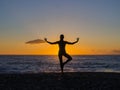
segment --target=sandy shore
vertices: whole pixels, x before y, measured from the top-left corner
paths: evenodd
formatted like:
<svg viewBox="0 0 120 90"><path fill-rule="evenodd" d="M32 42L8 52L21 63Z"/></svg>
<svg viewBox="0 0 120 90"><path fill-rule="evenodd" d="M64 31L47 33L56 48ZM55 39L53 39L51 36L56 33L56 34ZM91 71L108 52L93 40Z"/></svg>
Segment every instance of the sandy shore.
<svg viewBox="0 0 120 90"><path fill-rule="evenodd" d="M62 75L59 73L48 73L30 74L0 74L0 90L120 90L120 74L118 73L111 73L93 72L75 72L73 73L65 73Z"/></svg>

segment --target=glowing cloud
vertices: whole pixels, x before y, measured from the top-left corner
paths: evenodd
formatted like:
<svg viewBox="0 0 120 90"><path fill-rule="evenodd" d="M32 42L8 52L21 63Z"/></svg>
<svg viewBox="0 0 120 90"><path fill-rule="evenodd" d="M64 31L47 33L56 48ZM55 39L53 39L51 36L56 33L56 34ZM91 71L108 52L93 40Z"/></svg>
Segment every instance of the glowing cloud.
<svg viewBox="0 0 120 90"><path fill-rule="evenodd" d="M120 50L114 50L111 52L118 53L120 54Z"/></svg>
<svg viewBox="0 0 120 90"><path fill-rule="evenodd" d="M45 41L41 39L37 39L33 40L26 42L26 44L34 44L45 43Z"/></svg>

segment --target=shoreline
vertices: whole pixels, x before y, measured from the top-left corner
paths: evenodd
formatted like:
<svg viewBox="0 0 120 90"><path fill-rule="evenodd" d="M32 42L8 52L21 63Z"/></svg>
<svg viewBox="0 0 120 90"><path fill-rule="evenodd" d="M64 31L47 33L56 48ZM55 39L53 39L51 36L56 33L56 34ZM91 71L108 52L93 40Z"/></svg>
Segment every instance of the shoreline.
<svg viewBox="0 0 120 90"><path fill-rule="evenodd" d="M28 74L0 74L0 90L89 90L116 90L120 89L120 73L106 72L66 72L62 75L61 73L46 73Z"/></svg>

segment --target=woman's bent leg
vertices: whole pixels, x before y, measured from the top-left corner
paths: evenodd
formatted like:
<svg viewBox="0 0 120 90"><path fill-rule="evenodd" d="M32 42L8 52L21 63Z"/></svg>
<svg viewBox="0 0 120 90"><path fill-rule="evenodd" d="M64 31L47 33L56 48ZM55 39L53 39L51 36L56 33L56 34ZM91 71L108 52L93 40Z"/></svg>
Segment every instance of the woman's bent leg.
<svg viewBox="0 0 120 90"><path fill-rule="evenodd" d="M72 60L72 57L68 54L67 53L63 55L68 59L64 62L64 65L68 63L68 62Z"/></svg>

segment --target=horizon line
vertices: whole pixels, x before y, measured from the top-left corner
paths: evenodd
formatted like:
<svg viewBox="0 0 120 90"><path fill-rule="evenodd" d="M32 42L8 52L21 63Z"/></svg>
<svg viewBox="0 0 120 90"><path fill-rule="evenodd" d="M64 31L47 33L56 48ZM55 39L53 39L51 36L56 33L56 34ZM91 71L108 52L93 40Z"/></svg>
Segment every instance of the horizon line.
<svg viewBox="0 0 120 90"><path fill-rule="evenodd" d="M0 54L1 57L2 55L5 56L10 55L8 56L16 55L17 56L18 55L23 56L21 55L28 56L33 56L31 55L36 56L57 56L57 54ZM99 55L97 56L106 55L120 55L120 54L71 54L71 56L92 56Z"/></svg>

